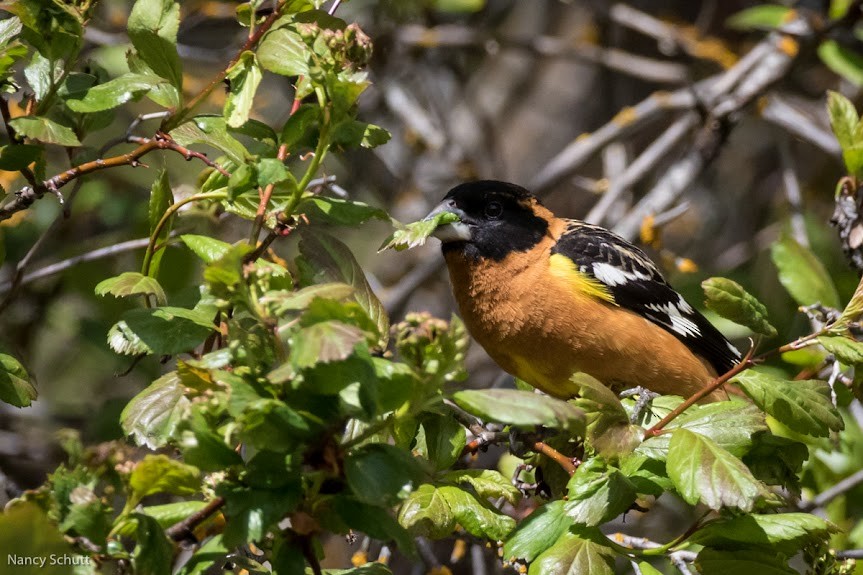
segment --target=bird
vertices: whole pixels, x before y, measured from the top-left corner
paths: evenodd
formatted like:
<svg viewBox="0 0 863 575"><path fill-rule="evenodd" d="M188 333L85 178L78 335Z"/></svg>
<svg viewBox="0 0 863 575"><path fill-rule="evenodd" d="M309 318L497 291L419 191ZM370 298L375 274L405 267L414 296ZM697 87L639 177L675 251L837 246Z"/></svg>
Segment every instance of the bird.
<svg viewBox="0 0 863 575"><path fill-rule="evenodd" d="M577 396L579 387L571 378L578 371L592 376L616 392L639 388L663 395L690 397L740 362L740 353L716 328L667 282L658 268L641 249L607 229L580 220L557 217L524 187L502 181L480 180L454 186L425 219L431 219L444 212L454 214L459 220L437 226L432 235L440 240L459 313L473 338L503 370L553 397L568 399ZM716 401L727 398L725 392L715 391L702 401Z"/></svg>

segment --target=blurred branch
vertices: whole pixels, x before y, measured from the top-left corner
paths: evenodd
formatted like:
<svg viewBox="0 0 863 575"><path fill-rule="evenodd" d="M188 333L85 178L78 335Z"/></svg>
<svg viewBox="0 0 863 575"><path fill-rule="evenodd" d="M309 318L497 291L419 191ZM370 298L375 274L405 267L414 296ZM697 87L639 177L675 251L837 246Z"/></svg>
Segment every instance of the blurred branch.
<svg viewBox="0 0 863 575"><path fill-rule="evenodd" d="M863 482L863 470L861 470L841 480L833 486L822 492L812 499L798 504L798 508L802 511L810 511L823 507L835 498L840 496L855 488Z"/></svg>
<svg viewBox="0 0 863 575"><path fill-rule="evenodd" d="M791 212L790 219L793 238L801 245L808 248L809 244L803 212L803 204L799 181L795 167L787 134L782 133L779 138L779 156L784 190Z"/></svg>
<svg viewBox="0 0 863 575"><path fill-rule="evenodd" d="M815 111L811 114L807 114L789 101L787 97L779 93L774 93L767 96L760 114L766 120L784 129L790 133L818 147L830 155L838 158L841 157L841 149L836 138L829 129L818 124L813 118ZM823 101L818 101L819 108L823 108Z"/></svg>
<svg viewBox="0 0 863 575"><path fill-rule="evenodd" d="M382 298L385 307L390 315L398 315L402 312L403 308L415 290L422 286L431 278L437 275L445 265L443 258L426 258L408 272L395 284L387 289Z"/></svg>
<svg viewBox="0 0 863 575"><path fill-rule="evenodd" d="M430 48L479 48L493 53L501 47L521 49L538 56L557 58L570 58L604 66L612 70L648 81L658 83L679 84L686 81L688 76L687 68L681 64L659 60L634 54L615 48L608 48L584 41L575 41L549 36L539 36L532 38L521 38L484 33L470 27L450 24L428 28L417 25L404 26L397 32L396 39L400 44Z"/></svg>

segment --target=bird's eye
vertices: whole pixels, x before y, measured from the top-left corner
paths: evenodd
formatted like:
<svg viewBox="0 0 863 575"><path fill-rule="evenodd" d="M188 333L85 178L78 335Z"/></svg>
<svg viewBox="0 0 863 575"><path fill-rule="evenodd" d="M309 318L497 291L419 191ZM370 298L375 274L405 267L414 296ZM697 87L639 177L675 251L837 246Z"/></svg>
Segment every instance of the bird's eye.
<svg viewBox="0 0 863 575"><path fill-rule="evenodd" d="M491 219L496 219L502 215L503 209L501 203L494 201L487 203L485 210L485 216Z"/></svg>

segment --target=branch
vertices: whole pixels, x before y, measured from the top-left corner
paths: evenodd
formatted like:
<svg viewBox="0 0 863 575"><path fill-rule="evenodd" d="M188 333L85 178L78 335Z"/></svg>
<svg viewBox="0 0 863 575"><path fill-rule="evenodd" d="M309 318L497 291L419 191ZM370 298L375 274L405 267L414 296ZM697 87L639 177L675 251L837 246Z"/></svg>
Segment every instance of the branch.
<svg viewBox="0 0 863 575"><path fill-rule="evenodd" d="M176 542L191 539L195 539L193 531L199 525L224 506L226 502L224 498L220 497L216 497L205 506L185 519L173 525L166 530L166 535L172 540Z"/></svg>
<svg viewBox="0 0 863 575"><path fill-rule="evenodd" d="M833 486L819 494L811 500L805 502L801 502L797 507L802 511L810 511L823 507L828 503L837 497L844 494L862 483L863 483L863 470L861 470L845 478Z"/></svg>
<svg viewBox="0 0 863 575"><path fill-rule="evenodd" d="M556 462L571 476L577 471L578 465L570 458L543 442L539 441L532 445L533 450L548 457Z"/></svg>

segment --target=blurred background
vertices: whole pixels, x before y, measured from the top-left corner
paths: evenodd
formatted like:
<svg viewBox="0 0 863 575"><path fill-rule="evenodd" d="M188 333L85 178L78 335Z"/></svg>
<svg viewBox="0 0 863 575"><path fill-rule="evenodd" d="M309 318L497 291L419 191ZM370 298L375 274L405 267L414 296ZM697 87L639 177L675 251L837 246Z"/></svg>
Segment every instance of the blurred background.
<svg viewBox="0 0 863 575"><path fill-rule="evenodd" d="M811 247L827 267L845 302L859 280L843 255L831 224L836 181L844 174L839 147L831 134L825 108L826 89L838 90L858 102L863 65L823 49L825 37L844 54L862 47L853 27L824 24L837 3L815 0L781 3L771 18L741 19L739 12L765 3L740 0L637 0L622 3L582 0L353 0L341 3L336 15L359 24L375 43L370 89L361 98L360 119L387 127L394 139L378 149L331 155L324 168L344 193L390 212L405 223L422 217L453 185L468 179L503 179L529 187L559 216L587 218L642 243L664 268L670 281L693 302L702 301L700 281L715 274L733 278L765 302L784 342L809 326L779 283L767 249L784 233ZM126 401L165 369L153 358L134 364L108 349L105 334L128 303L92 294L100 280L140 266L142 248L74 264L73 258L147 235L147 199L153 170L168 164L177 198L194 191L199 167L167 154L148 157L148 167L112 169L84 179L70 213L31 255L15 299L6 298L16 268L62 209L49 197L0 225L8 257L0 270L0 343L21 360L36 380L41 398L30 408L19 410L0 403L0 474L7 496L41 483L62 458L60 429L78 430L87 444L120 439L119 414ZM358 231L340 229L396 322L407 312L425 310L445 318L455 310L437 241L411 251L376 253L392 226L374 221ZM198 92L234 53L246 34L235 22L236 2L185 1L179 39L187 92ZM132 1L106 0L87 30L87 57L114 76L123 72L128 40L123 30ZM168 249L162 264L162 282L173 302L193 301L193 279L200 271L188 250ZM255 100L255 115L271 124L285 121L294 97L289 79L267 74ZM248 226L230 215L188 210L177 226L186 233L214 229L228 242L245 238ZM474 345L469 356L467 386L509 385L508 378ZM93 151L127 129L136 115L157 109L144 101L121 110L110 125L84 142ZM291 258L295 245L289 237L274 246L281 256ZM716 323L745 347L745 334L730 324ZM24 185L1 171L0 184L9 191ZM158 123L144 121L135 133L150 135ZM47 173L62 172L65 158L55 158ZM211 110L218 111L224 94L215 93ZM782 24L785 36L767 30Z"/></svg>

